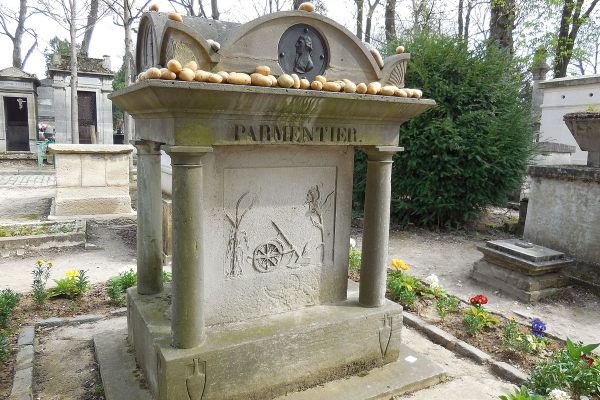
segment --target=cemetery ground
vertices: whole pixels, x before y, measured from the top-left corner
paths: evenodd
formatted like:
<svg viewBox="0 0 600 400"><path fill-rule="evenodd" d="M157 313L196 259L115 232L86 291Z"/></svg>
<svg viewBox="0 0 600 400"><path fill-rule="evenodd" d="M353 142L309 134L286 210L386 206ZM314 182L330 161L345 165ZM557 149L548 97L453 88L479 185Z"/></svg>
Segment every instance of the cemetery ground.
<svg viewBox="0 0 600 400"><path fill-rule="evenodd" d="M106 296L106 281L129 267L135 268L135 225L131 220L95 221L88 224L87 245L64 249L43 250L34 254L14 255L0 258L0 289L8 288L23 294L8 327L8 355L0 366L0 399L7 397L10 391L16 354L16 341L20 328L46 318L96 314L101 320L81 324L36 328L33 389L37 399L103 399L103 391L93 350L92 335L105 331L126 328L126 317L113 313L121 308ZM534 316L547 323L547 333L562 339L569 338L587 343L597 342L600 323L597 317L600 301L597 296L583 288L572 288L559 298L549 299L534 305L526 305L469 278L473 262L482 257L475 245L487 240L513 237L501 229L505 222L514 222L515 214L505 209L490 209L477 224L461 231L432 231L414 228L402 229L392 228L389 251L390 259L400 259L410 267L405 273L422 279L435 272L443 289L464 301L477 294L484 294L489 300L486 308L502 317L512 317L526 325ZM512 384L497 377L489 369L432 342L420 332L405 325L402 332L402 342L444 368L448 376L446 381L431 388L398 397L404 399L440 399L453 398L476 399L497 399L498 395L508 392ZM92 288L81 296L72 300L62 298L50 299L41 307L34 306L31 293L32 269L38 258L53 262L48 286L72 269L85 270ZM52 187L3 188L0 196L1 208L0 221L32 221L44 219L48 214ZM425 300L411 309L425 320L451 327L450 316L442 322ZM489 346L489 342L479 341L478 345L486 352L500 358L502 352ZM361 228L355 227L352 234L360 248ZM498 336L491 336L493 341L499 342ZM356 271L350 271L351 277L356 277ZM470 342L466 335L460 338Z"/></svg>

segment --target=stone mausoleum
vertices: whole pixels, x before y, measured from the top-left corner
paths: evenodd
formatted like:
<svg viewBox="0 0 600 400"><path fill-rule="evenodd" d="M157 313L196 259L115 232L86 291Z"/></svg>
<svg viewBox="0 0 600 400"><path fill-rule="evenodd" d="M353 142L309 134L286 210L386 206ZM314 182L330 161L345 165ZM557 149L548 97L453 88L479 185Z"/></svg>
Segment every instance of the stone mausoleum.
<svg viewBox="0 0 600 400"><path fill-rule="evenodd" d="M28 152L35 149L35 145L37 129L37 108L36 104L37 96L36 88L41 84L35 75L29 74L20 69L14 67L10 67L0 70L0 152Z"/></svg>
<svg viewBox="0 0 600 400"><path fill-rule="evenodd" d="M138 159L138 286L128 291L128 337L153 399L270 399L382 366L384 372L377 385L361 385L360 390L381 390L363 398L394 394L425 380L432 382L441 377L439 369L401 345L402 307L385 299L392 164L392 156L400 150L398 126L435 105L432 100L226 84L153 79L136 83L111 95L112 100L135 119ZM203 70L253 72L257 65L269 66L274 75L297 73L311 80L320 73L330 80L347 78L355 82L379 82L403 87L408 53L390 56L381 68L368 48L348 30L324 16L303 11L273 13L242 25L185 16L182 22L167 19L166 13L147 13L141 18L137 49L138 67L165 66L172 57L184 64L194 60ZM368 157L361 277L359 290L349 288L347 278L354 154L360 148ZM161 149L170 156L172 172L173 283L162 285ZM111 368L101 366L109 400ZM343 398L357 398L358 393L344 393Z"/></svg>

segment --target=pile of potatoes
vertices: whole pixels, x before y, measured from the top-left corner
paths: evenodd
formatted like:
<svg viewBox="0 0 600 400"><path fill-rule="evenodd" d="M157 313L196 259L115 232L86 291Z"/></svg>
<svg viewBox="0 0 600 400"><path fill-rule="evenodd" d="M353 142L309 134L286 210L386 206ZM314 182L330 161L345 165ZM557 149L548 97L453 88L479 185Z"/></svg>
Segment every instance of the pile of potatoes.
<svg viewBox="0 0 600 400"><path fill-rule="evenodd" d="M275 77L268 66L257 66L253 74L221 71L214 73L199 69L196 61L191 61L183 66L179 61L172 59L167 64L166 68L160 68L153 67L139 74L137 81L142 81L148 79L154 79L192 81L215 83L225 83L237 85L249 85L267 87L275 87L311 90L391 96L418 98L422 98L422 91L417 89L402 89L392 85L383 85L379 82L363 83L357 84L347 79L332 81L328 81L324 76L318 75L312 83L306 79L302 79L296 74L285 74Z"/></svg>

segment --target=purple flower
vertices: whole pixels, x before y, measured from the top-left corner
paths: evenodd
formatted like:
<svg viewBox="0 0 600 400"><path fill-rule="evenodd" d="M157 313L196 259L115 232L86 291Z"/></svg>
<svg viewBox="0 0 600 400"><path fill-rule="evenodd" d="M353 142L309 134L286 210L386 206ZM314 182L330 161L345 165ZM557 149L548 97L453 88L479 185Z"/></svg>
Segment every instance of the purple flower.
<svg viewBox="0 0 600 400"><path fill-rule="evenodd" d="M539 339L540 339L544 337L544 332L545 332L547 328L546 324L536 317L532 322L531 327L531 331L533 335Z"/></svg>

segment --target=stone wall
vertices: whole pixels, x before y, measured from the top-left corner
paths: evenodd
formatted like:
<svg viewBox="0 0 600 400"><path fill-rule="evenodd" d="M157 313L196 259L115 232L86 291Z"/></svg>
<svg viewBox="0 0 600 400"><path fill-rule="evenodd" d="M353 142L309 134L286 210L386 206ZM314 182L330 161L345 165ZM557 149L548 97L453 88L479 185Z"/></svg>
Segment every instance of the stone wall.
<svg viewBox="0 0 600 400"><path fill-rule="evenodd" d="M587 152L581 151L563 120L564 114L579 111L584 111L589 107L600 108L600 75L561 78L540 82L539 86L543 92L542 114L539 141L564 144L576 147L576 152L572 154L569 164L580 164L585 165L587 161ZM564 157L560 157L560 162L564 161Z"/></svg>

